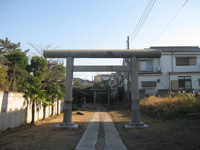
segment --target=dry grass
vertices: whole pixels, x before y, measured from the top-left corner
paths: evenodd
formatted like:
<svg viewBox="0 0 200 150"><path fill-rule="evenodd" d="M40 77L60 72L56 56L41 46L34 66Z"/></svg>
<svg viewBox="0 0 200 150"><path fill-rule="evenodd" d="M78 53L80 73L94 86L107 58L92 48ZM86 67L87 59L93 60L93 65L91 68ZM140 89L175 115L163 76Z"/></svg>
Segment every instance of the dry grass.
<svg viewBox="0 0 200 150"><path fill-rule="evenodd" d="M78 143L88 124L95 110L83 109L75 111L73 111L72 120L72 121L79 124L79 129L77 130L53 130L53 127L57 125L59 123L63 121L63 115L55 116L48 118L44 120L37 121L36 120L35 125L26 124L11 130L0 133L0 149L5 150L55 150L74 149L77 144ZM75 113L80 112L84 114L85 115L78 115Z"/></svg>
<svg viewBox="0 0 200 150"><path fill-rule="evenodd" d="M153 96L151 96L140 101L141 109L141 110L154 117L159 118L169 119L176 118L183 118L187 117L189 113L196 113L200 112L200 97L195 97L195 94L189 93L190 94L186 94L184 91L183 93L179 93L179 95L173 97L161 98Z"/></svg>
<svg viewBox="0 0 200 150"><path fill-rule="evenodd" d="M128 150L170 150L195 150L200 149L200 142L199 144L200 136L200 119L198 118L181 119L165 120L157 118L154 118L142 112L141 113L141 121L142 121L149 126L149 128L141 129L130 129L128 130L124 128L124 125L131 121L131 110L120 109L120 107L115 109L111 109L109 113L112 117L116 127L119 132L121 138Z"/></svg>
<svg viewBox="0 0 200 150"><path fill-rule="evenodd" d="M199 144L200 136L200 118L175 119L171 120L165 120L153 117L141 112L141 120L150 127L149 128L143 129L137 129L125 130L124 125L131 121L131 110L128 110L120 106L118 107L113 107L109 112L113 120L122 140L128 149L129 150L147 150L145 149L152 150L159 149L166 150L170 149L171 150L189 150L196 150L200 149L200 142ZM82 110L73 111L72 120L80 125L78 130L62 130L58 131L53 129L54 126L61 122L64 116L60 115L57 117L52 117L42 121L38 121L33 125L27 124L16 128L6 132L0 133L0 149L5 150L59 150L74 150L86 128L89 122L93 115L95 110L85 109L80 109ZM85 115L77 115L77 111L82 113Z"/></svg>

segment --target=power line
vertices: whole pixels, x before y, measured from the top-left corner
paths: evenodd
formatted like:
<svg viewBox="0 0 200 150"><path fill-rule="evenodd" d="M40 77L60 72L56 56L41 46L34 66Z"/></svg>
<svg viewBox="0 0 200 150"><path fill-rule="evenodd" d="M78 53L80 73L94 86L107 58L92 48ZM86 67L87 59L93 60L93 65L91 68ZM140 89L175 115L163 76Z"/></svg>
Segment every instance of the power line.
<svg viewBox="0 0 200 150"><path fill-rule="evenodd" d="M139 28L135 34L133 38L132 36L131 43L135 37L136 37L140 30L146 20L152 9L156 1L157 0L154 0L153 4L151 5L150 9L148 9L147 15L145 17Z"/></svg>
<svg viewBox="0 0 200 150"><path fill-rule="evenodd" d="M143 25L151 11L156 1L157 0L149 0L149 2L146 7L139 21L131 35L131 39L130 42L132 42L134 38L135 38L141 29Z"/></svg>
<svg viewBox="0 0 200 150"><path fill-rule="evenodd" d="M160 33L154 40L151 45L160 38L160 37L163 33L165 31L175 18L180 12L184 7L189 0L186 0L185 2L181 7L172 18L169 22Z"/></svg>
<svg viewBox="0 0 200 150"><path fill-rule="evenodd" d="M150 0L149 1L141 17L133 31L131 35L129 36L132 37L133 36L138 29L138 28L141 24L142 20L143 21L145 14L146 16L147 11L149 8L152 1Z"/></svg>

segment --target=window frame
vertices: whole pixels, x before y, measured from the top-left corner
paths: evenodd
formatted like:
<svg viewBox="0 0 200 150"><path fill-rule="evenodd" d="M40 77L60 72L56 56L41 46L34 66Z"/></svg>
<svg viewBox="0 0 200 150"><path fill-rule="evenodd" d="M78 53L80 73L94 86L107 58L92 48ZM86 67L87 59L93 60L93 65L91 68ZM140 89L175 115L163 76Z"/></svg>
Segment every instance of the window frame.
<svg viewBox="0 0 200 150"><path fill-rule="evenodd" d="M192 80L191 76L178 76L178 84L179 90L187 90L192 89ZM186 88L186 82L189 81L190 81L190 88L188 88L190 89ZM180 87L180 84L184 84L184 86Z"/></svg>
<svg viewBox="0 0 200 150"><path fill-rule="evenodd" d="M143 81L141 82L142 88L156 88L157 86L157 82L155 81ZM150 84L151 83L156 84L154 85L143 85L146 84Z"/></svg>
<svg viewBox="0 0 200 150"><path fill-rule="evenodd" d="M141 72L153 72L153 60L139 60L138 62L139 66L138 64L138 70ZM147 62L151 62L151 68L147 68ZM145 68L141 68L142 64L141 66L141 63L144 63Z"/></svg>
<svg viewBox="0 0 200 150"><path fill-rule="evenodd" d="M176 66L196 66L196 61L196 57L176 57ZM194 58L195 60L193 60Z"/></svg>

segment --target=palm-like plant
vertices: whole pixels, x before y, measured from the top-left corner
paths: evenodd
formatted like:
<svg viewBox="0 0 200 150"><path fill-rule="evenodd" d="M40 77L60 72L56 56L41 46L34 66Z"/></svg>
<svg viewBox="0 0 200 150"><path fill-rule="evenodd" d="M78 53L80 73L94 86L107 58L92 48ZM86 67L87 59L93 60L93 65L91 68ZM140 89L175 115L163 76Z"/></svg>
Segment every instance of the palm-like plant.
<svg viewBox="0 0 200 150"><path fill-rule="evenodd" d="M64 96L63 92L61 88L58 83L53 82L49 82L47 87L46 89L48 96L47 100L49 100L47 101L51 103L49 103L52 107L52 112L51 117L54 113L54 101L57 100L57 115L59 112L59 99L62 99Z"/></svg>
<svg viewBox="0 0 200 150"><path fill-rule="evenodd" d="M32 85L28 85L27 88L24 93L25 93L24 96L28 101L29 98L32 104L32 119L31 124L34 124L35 118L35 104L42 102L43 99L45 95L44 91L39 89Z"/></svg>

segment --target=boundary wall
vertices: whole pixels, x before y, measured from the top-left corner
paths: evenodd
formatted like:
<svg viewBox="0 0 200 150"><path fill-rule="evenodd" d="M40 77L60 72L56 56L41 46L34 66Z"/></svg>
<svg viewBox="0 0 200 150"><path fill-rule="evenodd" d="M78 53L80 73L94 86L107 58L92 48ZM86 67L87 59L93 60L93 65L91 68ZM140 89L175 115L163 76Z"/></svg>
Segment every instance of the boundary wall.
<svg viewBox="0 0 200 150"><path fill-rule="evenodd" d="M19 126L23 124L30 123L32 118L32 105L29 99L28 101L23 97L24 93L19 92L7 91L0 91L0 131L2 131ZM42 104L37 104L35 108L35 121L39 120L43 118L43 108ZM46 109L46 117L47 117L51 116L52 112L52 106L47 106ZM59 113L63 112L63 101L59 101ZM54 104L54 112L53 114L54 116L57 112L57 101L55 101Z"/></svg>

